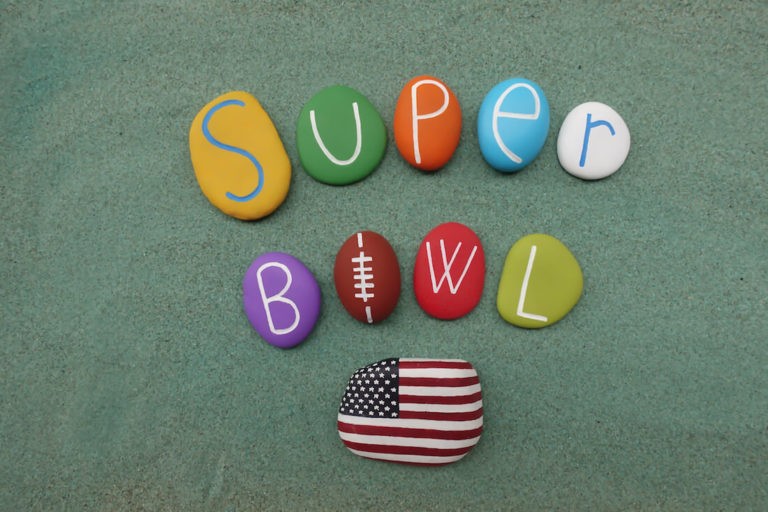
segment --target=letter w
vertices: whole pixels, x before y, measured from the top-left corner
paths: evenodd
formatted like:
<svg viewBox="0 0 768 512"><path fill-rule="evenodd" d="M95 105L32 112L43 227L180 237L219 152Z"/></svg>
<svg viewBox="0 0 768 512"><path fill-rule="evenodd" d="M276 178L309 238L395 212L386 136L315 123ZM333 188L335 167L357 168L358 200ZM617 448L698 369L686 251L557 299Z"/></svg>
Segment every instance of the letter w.
<svg viewBox="0 0 768 512"><path fill-rule="evenodd" d="M450 271L462 244L461 242L458 243L449 261L447 259L444 239L440 239L440 245L444 271L439 281L437 283L433 264L431 246L429 241L426 242L426 248L433 290L434 293L438 293L442 286L444 281L447 281L451 294L456 294L470 266L476 252L478 246L474 246L462 272L457 282L454 284Z"/></svg>

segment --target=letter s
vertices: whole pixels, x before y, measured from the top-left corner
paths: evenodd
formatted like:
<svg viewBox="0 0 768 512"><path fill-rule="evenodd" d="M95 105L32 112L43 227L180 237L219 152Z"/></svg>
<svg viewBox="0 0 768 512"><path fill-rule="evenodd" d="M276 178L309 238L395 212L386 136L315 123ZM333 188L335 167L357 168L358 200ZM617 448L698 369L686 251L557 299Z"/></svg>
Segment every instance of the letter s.
<svg viewBox="0 0 768 512"><path fill-rule="evenodd" d="M263 187L264 175L262 167L258 160L251 154L243 149L220 142L211 134L208 126L211 119L216 112L221 109L228 106L233 105L244 107L245 103L239 100L230 99L213 106L206 114L202 122L202 128L203 134L208 142L218 148L238 154L247 158L251 161L256 168L258 173L258 184L254 190L248 194L243 196L239 196L230 192L226 192L226 197L235 201L242 202L246 202L252 199L258 195Z"/></svg>

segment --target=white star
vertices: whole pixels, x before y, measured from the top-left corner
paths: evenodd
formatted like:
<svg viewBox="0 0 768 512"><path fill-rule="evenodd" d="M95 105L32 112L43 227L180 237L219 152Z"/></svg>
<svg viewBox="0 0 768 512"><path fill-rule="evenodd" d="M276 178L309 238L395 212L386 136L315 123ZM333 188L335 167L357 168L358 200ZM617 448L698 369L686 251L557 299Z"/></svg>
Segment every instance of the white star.
<svg viewBox="0 0 768 512"><path fill-rule="evenodd" d="M377 405L375 405L374 408L374 410L379 410L379 406Z"/></svg>
<svg viewBox="0 0 768 512"><path fill-rule="evenodd" d="M384 388L383 387L379 387L378 390L379 392L383 392L384 390Z"/></svg>
<svg viewBox="0 0 768 512"><path fill-rule="evenodd" d="M385 394L385 398L390 398L390 394Z"/></svg>
<svg viewBox="0 0 768 512"><path fill-rule="evenodd" d="M399 414L395 412L393 413L392 414L393 417L397 417L398 415Z"/></svg>
<svg viewBox="0 0 768 512"><path fill-rule="evenodd" d="M373 411L368 411L370 412L367 414L372 415L375 413Z"/></svg>
<svg viewBox="0 0 768 512"><path fill-rule="evenodd" d="M379 396L379 394L374 394L373 397L375 399L377 399Z"/></svg>
<svg viewBox="0 0 768 512"><path fill-rule="evenodd" d="M385 382L384 382L386 385L390 384L390 380L385 380Z"/></svg>
<svg viewBox="0 0 768 512"><path fill-rule="evenodd" d="M390 409L389 405L388 407L387 405L384 409L385 411L389 411Z"/></svg>
<svg viewBox="0 0 768 512"><path fill-rule="evenodd" d="M384 413L383 412L379 412L379 416L384 416Z"/></svg>

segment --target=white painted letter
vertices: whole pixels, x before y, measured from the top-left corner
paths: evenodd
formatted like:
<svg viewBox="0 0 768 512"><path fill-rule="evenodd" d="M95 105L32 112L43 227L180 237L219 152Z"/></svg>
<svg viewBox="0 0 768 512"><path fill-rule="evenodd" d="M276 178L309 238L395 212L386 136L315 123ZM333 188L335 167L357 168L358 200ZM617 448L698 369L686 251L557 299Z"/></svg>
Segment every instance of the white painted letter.
<svg viewBox="0 0 768 512"><path fill-rule="evenodd" d="M540 99L538 94L534 88L530 85L525 83L516 83L506 89L499 97L494 106L492 118L492 129L494 137L502 152L515 163L521 163L522 159L505 145L499 133L498 126L498 119L502 118L528 120L532 121L538 119L540 114ZM503 102L510 92L521 87L530 91L534 101L534 113L523 113L505 112L500 110Z"/></svg>
<svg viewBox="0 0 768 512"><path fill-rule="evenodd" d="M291 333L298 325L300 320L300 313L298 308L293 301L283 296L290 288L292 281L292 275L288 267L281 263L277 262L270 262L261 266L257 271L256 275L260 293L262 299L270 330L273 334L280 335ZM262 277L262 273L265 269L271 267L278 268L284 272L286 276L286 283L283 288L277 293L267 298ZM269 304L273 302L280 302L288 305L294 310L295 318L293 322L289 327L280 329L276 328L273 322Z"/></svg>
<svg viewBox="0 0 768 512"><path fill-rule="evenodd" d="M544 322L545 322L549 319L545 316L524 312L523 309L530 277L536 253L537 247L533 245L530 252L526 270L524 276L517 308L517 315L521 317Z"/></svg>
<svg viewBox="0 0 768 512"><path fill-rule="evenodd" d="M476 252L478 246L474 246L466 263L462 273L457 282L454 285L450 272L452 266L462 244L463 243L459 242L449 262L447 258L444 240L440 239L441 254L444 267L444 271L439 281L437 283L433 265L430 242L426 241L426 249L428 260L433 290L434 294L438 293L444 281L448 280L448 284L451 294L456 294L466 274Z"/></svg>
<svg viewBox="0 0 768 512"><path fill-rule="evenodd" d="M317 126L315 114L315 110L310 110L310 121L314 136L320 148L328 159L336 165L345 166L354 162L360 154L362 140L361 127L361 123L358 106L358 102L353 102L352 106L356 125L356 146L353 154L348 160L340 160L330 153L330 152L324 144L320 136Z"/></svg>
<svg viewBox="0 0 768 512"><path fill-rule="evenodd" d="M418 135L418 120L434 118L442 114L447 108L449 104L449 95L447 90L444 85L437 81L429 79L425 79L417 82L411 87L412 111L412 127L414 151L414 158L417 163L421 163ZM442 106L436 111L420 115L418 114L417 101L417 88L424 84L436 85L443 92L444 98Z"/></svg>

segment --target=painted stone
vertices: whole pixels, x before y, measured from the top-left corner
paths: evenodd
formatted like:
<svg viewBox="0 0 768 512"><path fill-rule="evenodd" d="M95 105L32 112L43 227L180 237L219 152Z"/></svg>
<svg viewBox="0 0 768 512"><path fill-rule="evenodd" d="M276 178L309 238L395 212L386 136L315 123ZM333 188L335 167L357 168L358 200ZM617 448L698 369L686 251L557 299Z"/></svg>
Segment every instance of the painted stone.
<svg viewBox="0 0 768 512"><path fill-rule="evenodd" d="M394 136L397 147L402 157L414 167L426 171L435 171L446 165L453 155L458 145L461 132L462 118L460 105L453 91L442 81L432 76L422 75L411 79L403 88L399 96L394 113Z"/></svg>
<svg viewBox="0 0 768 512"><path fill-rule="evenodd" d="M539 84L523 78L513 78L501 82L491 89L481 104L478 119L478 136L481 153L489 165L498 171L507 173L518 171L532 162L540 152L547 138L550 120L549 104Z"/></svg>
<svg viewBox="0 0 768 512"><path fill-rule="evenodd" d="M218 97L203 107L193 120L189 134L189 146L192 163L199 186L207 199L220 210L228 215L243 220L255 220L269 215L283 203L289 190L291 175L291 165L278 133L267 113L253 96L245 92L235 91Z"/></svg>
<svg viewBox="0 0 768 512"><path fill-rule="evenodd" d="M558 134L557 147L558 158L562 167L569 173L584 180L596 180L604 178L614 173L622 166L628 155L631 141L629 129L623 119L613 108L598 102L587 102L576 107L565 118Z"/></svg>
<svg viewBox="0 0 768 512"><path fill-rule="evenodd" d="M387 136L384 122L375 108L366 97L354 89L344 86L331 86L320 91L308 101L300 113L297 125L297 148L302 166L309 175L321 182L333 185L347 185L361 180L374 171L384 156Z"/></svg>
<svg viewBox="0 0 768 512"><path fill-rule="evenodd" d="M444 465L462 459L479 441L483 426L483 408L481 387L477 373L470 363L459 359L389 358L359 369L350 378L338 411L337 426L340 437L348 449L357 455L371 459L408 464L425 465Z"/></svg>
<svg viewBox="0 0 768 512"><path fill-rule="evenodd" d="M380 234L370 231L362 231L354 234L344 242L336 256L334 268L334 282L340 301L350 315L361 322L372 324L386 319L396 307L401 289L401 278L399 265L396 254L389 242Z"/></svg>
<svg viewBox="0 0 768 512"><path fill-rule="evenodd" d="M497 309L502 318L513 325L526 328L540 328L553 324L563 318L579 301L583 287L583 278L581 269L576 259L564 244L554 237L544 234L531 234L520 239L511 248L506 258L500 278L497 299Z"/></svg>
<svg viewBox="0 0 768 512"><path fill-rule="evenodd" d="M414 291L419 306L429 315L439 319L450 320L465 316L475 308L479 302L483 292L485 273L485 254L479 238L469 227L454 221L437 226L426 235L419 248L414 266Z"/></svg>
<svg viewBox="0 0 768 512"><path fill-rule="evenodd" d="M313 329L319 316L321 305L321 294L319 286L311 271L298 259L286 253L271 252L263 254L254 260L246 272L243 281L243 302L246 315L254 329L270 344L285 349L296 346L307 338Z"/></svg>

